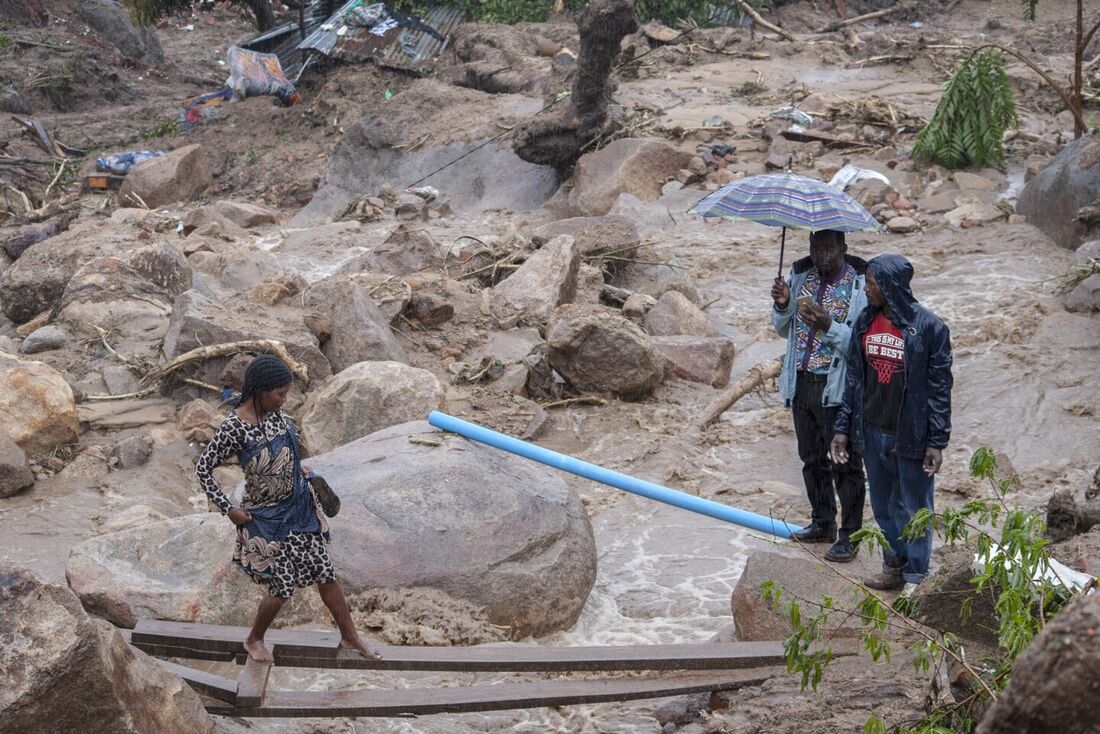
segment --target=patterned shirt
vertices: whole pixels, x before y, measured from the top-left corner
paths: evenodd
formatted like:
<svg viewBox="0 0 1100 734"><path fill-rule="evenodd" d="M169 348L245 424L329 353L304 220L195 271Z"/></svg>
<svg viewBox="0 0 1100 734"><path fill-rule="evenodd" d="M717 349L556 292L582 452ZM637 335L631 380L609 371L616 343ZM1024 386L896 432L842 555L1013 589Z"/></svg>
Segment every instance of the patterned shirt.
<svg viewBox="0 0 1100 734"><path fill-rule="evenodd" d="M847 318L857 271L849 264L845 263L843 269L830 280L823 278L816 268L811 269L797 296L808 296L824 308L834 321L842 322ZM835 348L822 342L822 332L796 316L796 333L797 337L796 356L799 371L805 371L819 374L827 374L832 360L835 355Z"/></svg>
<svg viewBox="0 0 1100 734"><path fill-rule="evenodd" d="M244 422L233 412L226 418L200 456L196 464L196 474L205 493L223 514L227 514L233 505L220 487L214 476L213 470L230 456L258 443L273 440L287 431L290 418L278 410L269 416L258 426ZM293 488L295 468L289 450L285 449L275 452L262 452L245 467L245 506L259 506L273 503L285 498Z"/></svg>

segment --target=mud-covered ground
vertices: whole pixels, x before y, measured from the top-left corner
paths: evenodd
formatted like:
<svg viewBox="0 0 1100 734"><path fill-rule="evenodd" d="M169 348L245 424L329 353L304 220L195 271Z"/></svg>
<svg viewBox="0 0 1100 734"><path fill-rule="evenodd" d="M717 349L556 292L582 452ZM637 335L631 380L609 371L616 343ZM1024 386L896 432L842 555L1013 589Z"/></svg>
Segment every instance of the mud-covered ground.
<svg viewBox="0 0 1100 734"><path fill-rule="evenodd" d="M1083 486L1094 469L1100 440L1100 395L1095 366L1100 355L1100 319L1066 312L1050 281L1068 270L1074 258L1027 223L1002 221L963 229L932 213L912 235L850 236L850 252L863 257L894 250L914 261L916 296L948 322L955 351L954 430L937 485L937 503L951 507L988 494L966 471L971 452L985 443L1007 456L1023 481L1015 502L1039 508L1056 488ZM952 60L977 43L995 41L1026 51L1062 80L1068 75L1071 3L1041 3L1039 20L1027 23L1016 0L963 0L829 34L809 32L833 19L832 3L792 3L771 14L800 35L794 44L740 29L710 30L658 49L621 79L615 98L638 135L658 135L686 149L722 141L738 147L734 170L761 173L769 145L760 137L769 111L789 103L842 106L877 96L901 113L928 120ZM20 29L21 38L86 45L99 68L67 112L40 93L28 94L34 112L64 141L96 152L202 143L216 171L215 197L265 202L289 218L311 198L329 155L356 119L399 103L411 76L365 65L311 73L302 82L303 105L286 109L263 97L232 105L226 118L183 135L157 135L161 121L174 119L183 98L221 85L225 47L251 33L247 20L221 6L211 14L169 19L158 31L167 61L158 69L122 62L84 32L61 2L57 20L46 29ZM559 408L538 443L599 464L753 511L807 520L790 416L770 387L740 400L717 424L700 433L689 426L718 391L699 384L670 379L647 401ZM730 595L748 554L772 541L752 533L570 477L589 510L599 550L598 580L578 624L537 644L629 644L706 641L730 627ZM61 580L70 545L113 528L121 511L137 503L164 517L206 508L190 477L196 447L187 444L171 419L172 405L149 403L125 429L84 434L82 443L109 443L125 432L150 432L158 446L152 462L141 470L43 479L28 493L0 502L0 559L25 563L52 580ZM695 186L629 211L651 246L644 251L656 265L636 266L635 283L683 280L695 285L714 326L738 345L732 380L782 353L783 343L770 329L768 292L778 258L777 233L756 225L701 221L683 213L705 191ZM847 660L816 694L800 694L795 679L781 678L733 697L733 709L707 717L707 732L856 731L870 712L901 720L921 707L926 681L915 678L901 655L888 667ZM519 731L656 732L659 701L392 721L221 721L224 731L441 732ZM1025 66L1009 63L1022 119L1021 133L1012 138L1006 175L983 171L1001 199L1012 203L1029 165L1045 160L1073 135L1071 120ZM517 431L526 421L525 407L486 387L449 384L448 412L494 427ZM552 217L546 212L470 211L427 225L442 243L466 235L482 237ZM466 684L475 678L277 671L273 683L324 688L394 685ZM485 324L434 334L407 334L411 362L451 382L442 345L475 345L486 337ZM854 153L819 151L797 156L795 170L812 175L844 162L882 168L874 153L887 144L909 149L914 135L871 125L878 142ZM0 73L17 85L59 61L48 49L15 45L0 57ZM33 146L6 117L0 127L12 155L35 154ZM567 23L530 29L576 47ZM85 354L44 355L44 360L72 370ZM49 179L38 175L15 183L40 193ZM931 176L917 168L898 174L927 184ZM805 252L805 237L794 234L788 252ZM91 212L102 200L87 195L81 205ZM284 237L288 228L280 224L265 236Z"/></svg>

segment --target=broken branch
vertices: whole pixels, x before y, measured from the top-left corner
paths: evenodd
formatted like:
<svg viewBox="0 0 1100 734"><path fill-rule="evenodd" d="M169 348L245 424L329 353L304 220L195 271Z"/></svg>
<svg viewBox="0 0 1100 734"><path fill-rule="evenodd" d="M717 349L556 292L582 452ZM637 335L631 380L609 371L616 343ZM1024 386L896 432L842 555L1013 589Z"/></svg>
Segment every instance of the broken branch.
<svg viewBox="0 0 1100 734"><path fill-rule="evenodd" d="M749 370L748 374L731 387L722 392L705 410L702 417L697 423L697 427L701 429L715 420L719 417L743 396L759 388L768 380L779 376L782 365L781 359L765 364L758 364Z"/></svg>
<svg viewBox="0 0 1100 734"><path fill-rule="evenodd" d="M794 37L785 31L767 21L751 6L744 0L735 0L742 10L752 18L755 23L766 29L779 35L789 41L795 41Z"/></svg>
<svg viewBox="0 0 1100 734"><path fill-rule="evenodd" d="M883 17L911 7L907 4L900 3L888 8L864 14L842 21L835 22L817 30L818 33L824 33L833 32L858 23Z"/></svg>
<svg viewBox="0 0 1100 734"><path fill-rule="evenodd" d="M243 353L269 353L279 357L298 378L308 383L309 379L307 366L300 363L291 356L284 345L280 342L268 339L260 339L218 344L196 348L178 356L169 362L149 372L139 383L139 387L146 387L157 383L183 367L198 362Z"/></svg>

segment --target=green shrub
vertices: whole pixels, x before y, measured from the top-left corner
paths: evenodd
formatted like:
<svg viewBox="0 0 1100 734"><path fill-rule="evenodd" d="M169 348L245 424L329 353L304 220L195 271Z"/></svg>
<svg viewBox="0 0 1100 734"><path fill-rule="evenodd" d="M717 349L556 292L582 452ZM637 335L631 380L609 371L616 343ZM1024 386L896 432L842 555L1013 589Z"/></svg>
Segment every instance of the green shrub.
<svg viewBox="0 0 1100 734"><path fill-rule="evenodd" d="M952 169L974 166L1003 168L1005 157L1003 135L1009 127L1018 125L1019 121L1002 54L994 49L987 49L961 61L945 85L943 95L930 121L919 134L912 152L914 158L935 162Z"/></svg>

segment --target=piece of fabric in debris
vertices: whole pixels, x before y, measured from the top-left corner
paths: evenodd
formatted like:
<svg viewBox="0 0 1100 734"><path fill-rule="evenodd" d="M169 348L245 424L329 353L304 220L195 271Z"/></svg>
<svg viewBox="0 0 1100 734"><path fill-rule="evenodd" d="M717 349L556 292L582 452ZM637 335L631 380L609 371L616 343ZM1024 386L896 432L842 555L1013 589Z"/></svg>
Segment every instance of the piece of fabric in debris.
<svg viewBox="0 0 1100 734"><path fill-rule="evenodd" d="M96 160L96 169L101 172L105 172L117 175L126 175L137 163L164 155L168 152L163 150L151 151L145 151L131 151L99 157Z"/></svg>
<svg viewBox="0 0 1100 734"><path fill-rule="evenodd" d="M230 75L225 83L232 90L234 98L240 100L250 97L266 95L276 96L283 104L289 106L298 102L300 98L293 84L286 76L276 55L248 50L233 45L228 51L228 63L230 67Z"/></svg>

